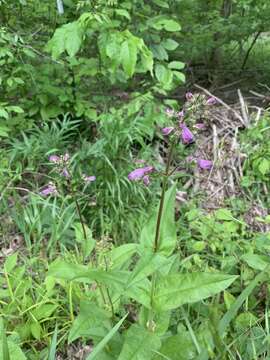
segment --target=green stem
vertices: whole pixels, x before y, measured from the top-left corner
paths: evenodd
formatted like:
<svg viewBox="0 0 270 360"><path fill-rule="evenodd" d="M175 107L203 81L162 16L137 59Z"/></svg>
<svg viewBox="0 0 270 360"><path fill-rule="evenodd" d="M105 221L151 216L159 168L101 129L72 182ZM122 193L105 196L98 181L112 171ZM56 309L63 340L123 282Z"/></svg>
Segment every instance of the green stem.
<svg viewBox="0 0 270 360"><path fill-rule="evenodd" d="M160 230L162 217L164 205L165 195L167 187L168 181L168 179L170 175L170 167L172 159L174 149L175 145L175 141L171 143L171 144L167 161L165 173L163 177L161 197L159 207L157 221L156 226L156 230L154 244L154 252L158 252L160 234Z"/></svg>

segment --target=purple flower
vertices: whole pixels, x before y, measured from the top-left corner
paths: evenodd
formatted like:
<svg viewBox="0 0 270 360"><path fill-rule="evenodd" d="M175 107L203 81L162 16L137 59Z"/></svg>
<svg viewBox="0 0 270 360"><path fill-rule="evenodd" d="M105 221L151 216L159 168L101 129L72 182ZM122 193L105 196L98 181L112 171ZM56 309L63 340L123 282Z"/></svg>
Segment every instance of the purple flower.
<svg viewBox="0 0 270 360"><path fill-rule="evenodd" d="M192 92L187 92L185 96L186 96L186 100L188 101L192 99L194 98L192 97L194 97Z"/></svg>
<svg viewBox="0 0 270 360"><path fill-rule="evenodd" d="M213 164L213 162L209 160L201 159L199 159L198 162L197 161L199 167L204 170L210 170L212 168Z"/></svg>
<svg viewBox="0 0 270 360"><path fill-rule="evenodd" d="M166 108L165 112L168 117L173 117L175 115L175 111L172 109Z"/></svg>
<svg viewBox="0 0 270 360"><path fill-rule="evenodd" d="M148 186L150 183L150 179L148 175L145 175L143 178L143 182L145 186Z"/></svg>
<svg viewBox="0 0 270 360"><path fill-rule="evenodd" d="M70 158L70 156L67 152L65 155L64 154L62 158L64 162L68 162Z"/></svg>
<svg viewBox="0 0 270 360"><path fill-rule="evenodd" d="M67 178L70 178L70 175L67 169L68 168L64 168L61 173L61 175Z"/></svg>
<svg viewBox="0 0 270 360"><path fill-rule="evenodd" d="M203 123L198 123L193 126L193 127L197 129L201 129L200 130L205 128L205 124Z"/></svg>
<svg viewBox="0 0 270 360"><path fill-rule="evenodd" d="M55 163L59 163L60 159L60 157L56 155L53 155L49 156L49 161Z"/></svg>
<svg viewBox="0 0 270 360"><path fill-rule="evenodd" d="M182 132L181 137L184 144L188 144L193 142L194 141L194 137L192 133L189 129L185 124L181 124L179 125L182 130Z"/></svg>
<svg viewBox="0 0 270 360"><path fill-rule="evenodd" d="M182 110L178 112L177 115L181 120L184 116L184 110Z"/></svg>
<svg viewBox="0 0 270 360"><path fill-rule="evenodd" d="M96 176L89 176L83 175L83 177L82 177L85 182L88 183L92 182L96 180Z"/></svg>
<svg viewBox="0 0 270 360"><path fill-rule="evenodd" d="M161 130L163 135L167 136L168 135L175 129L172 127L166 127Z"/></svg>
<svg viewBox="0 0 270 360"><path fill-rule="evenodd" d="M209 105L214 105L218 102L217 101L215 97L211 97L207 99L206 104Z"/></svg>
<svg viewBox="0 0 270 360"><path fill-rule="evenodd" d="M148 167L138 168L134 170L130 173L128 175L128 179L132 181L140 180L141 179L146 175L154 171L155 170L153 166L146 166Z"/></svg>
<svg viewBox="0 0 270 360"><path fill-rule="evenodd" d="M53 195L57 195L58 193L56 187L53 183L49 183L47 187L43 189L40 193L40 195L44 196Z"/></svg>

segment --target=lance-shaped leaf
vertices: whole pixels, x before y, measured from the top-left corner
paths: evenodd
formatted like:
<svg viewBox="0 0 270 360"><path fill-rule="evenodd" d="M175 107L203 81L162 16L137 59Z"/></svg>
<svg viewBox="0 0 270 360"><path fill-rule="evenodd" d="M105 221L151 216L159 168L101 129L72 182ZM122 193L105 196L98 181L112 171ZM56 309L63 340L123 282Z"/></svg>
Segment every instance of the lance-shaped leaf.
<svg viewBox="0 0 270 360"><path fill-rule="evenodd" d="M226 289L237 277L236 276L218 273L189 273L185 274L176 274L168 275L163 278L160 278L155 291L153 304L155 309L158 311L164 311L176 308L184 304L197 302L214 295Z"/></svg>
<svg viewBox="0 0 270 360"><path fill-rule="evenodd" d="M143 327L136 325L132 325L126 333L124 345L118 358L118 360L141 360L150 359L154 356L154 352L158 350L161 346L161 342L158 336L153 332L148 331Z"/></svg>

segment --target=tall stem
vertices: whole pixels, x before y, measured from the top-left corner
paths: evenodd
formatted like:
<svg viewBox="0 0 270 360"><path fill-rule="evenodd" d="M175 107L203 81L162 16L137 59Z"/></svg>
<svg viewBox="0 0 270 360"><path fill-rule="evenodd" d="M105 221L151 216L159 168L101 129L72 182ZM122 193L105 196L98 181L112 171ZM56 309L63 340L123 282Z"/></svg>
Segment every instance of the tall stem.
<svg viewBox="0 0 270 360"><path fill-rule="evenodd" d="M157 252L159 246L160 230L162 217L163 213L165 196L166 191L168 182L168 179L170 175L170 167L172 159L174 149L175 145L175 141L173 141L170 146L169 152L167 160L166 168L162 183L162 190L157 219L156 228L155 238L154 243L154 252Z"/></svg>

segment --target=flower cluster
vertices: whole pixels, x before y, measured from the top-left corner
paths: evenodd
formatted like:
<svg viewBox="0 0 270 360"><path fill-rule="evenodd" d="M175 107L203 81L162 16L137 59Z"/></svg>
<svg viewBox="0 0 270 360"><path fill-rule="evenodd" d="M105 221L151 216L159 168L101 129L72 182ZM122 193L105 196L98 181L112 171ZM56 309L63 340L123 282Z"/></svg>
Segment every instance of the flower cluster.
<svg viewBox="0 0 270 360"><path fill-rule="evenodd" d="M67 183L70 183L72 177L71 175L72 173L70 169L70 156L67 152L66 154L62 155L59 156L54 154L49 156L49 162L53 164L54 168L57 172L59 174L64 178L66 179ZM40 193L40 195L45 196L52 195L56 195L58 194L57 189L55 184L50 182ZM84 182L87 185L92 182L96 180L96 177L83 174L81 178Z"/></svg>
<svg viewBox="0 0 270 360"><path fill-rule="evenodd" d="M217 103L217 99L212 96L208 98L204 95L198 94L194 94L190 91L185 94L186 99L186 103L181 111L175 111L174 109L166 108L165 113L172 123L173 121L173 126L167 126L161 129L162 135L166 137L173 137L181 140L184 145L188 145L194 143L198 133L206 128L205 122L202 122L206 119L205 115L208 113L203 110ZM127 176L130 181L137 181L142 180L145 185L149 185L150 181L149 174L155 171L154 166L144 166L146 167L141 167L134 170ZM213 162L210 160L190 157L192 158L188 161L194 161L200 170L211 170L213 166ZM141 161L143 164L145 161Z"/></svg>
<svg viewBox="0 0 270 360"><path fill-rule="evenodd" d="M152 166L145 166L147 167L138 168L134 170L128 175L128 179L132 181L137 181L142 180L145 185L147 186L151 183L150 182L149 174L153 173L155 170L156 169Z"/></svg>

